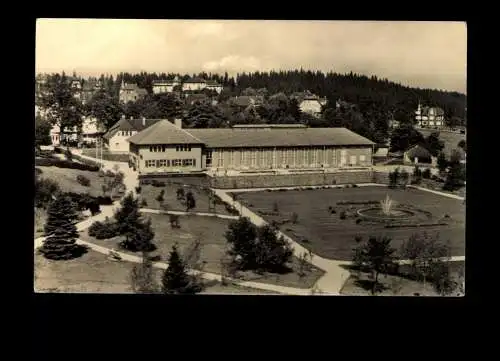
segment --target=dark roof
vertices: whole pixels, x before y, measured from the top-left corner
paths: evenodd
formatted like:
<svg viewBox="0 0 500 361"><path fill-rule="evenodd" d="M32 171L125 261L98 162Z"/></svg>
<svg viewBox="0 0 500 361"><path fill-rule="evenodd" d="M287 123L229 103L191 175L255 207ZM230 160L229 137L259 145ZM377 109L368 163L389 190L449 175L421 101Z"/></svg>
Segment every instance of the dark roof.
<svg viewBox="0 0 500 361"><path fill-rule="evenodd" d="M176 126L167 120L161 120L150 127L143 130L129 138L128 141L133 144L142 145L167 144L203 144L203 142L192 135L185 130Z"/></svg>
<svg viewBox="0 0 500 361"><path fill-rule="evenodd" d="M162 119L145 119L145 126L143 123L143 119L139 118L132 119L122 118L109 129L103 137L106 139L109 139L115 135L119 131L126 131L131 130L140 131L147 128L161 120Z"/></svg>
<svg viewBox="0 0 500 361"><path fill-rule="evenodd" d="M262 147L309 146L354 145L373 145L373 142L345 128L295 128L291 129L283 128L262 128L256 127L252 129L239 128L227 129L189 129L190 133L201 140L209 147Z"/></svg>
<svg viewBox="0 0 500 361"><path fill-rule="evenodd" d="M307 125L303 124L297 124L293 123L295 124L236 124L231 127L241 129L247 128L249 129L260 128L307 128Z"/></svg>
<svg viewBox="0 0 500 361"><path fill-rule="evenodd" d="M186 80L184 83L203 83L207 82L205 80L198 77L194 77L196 78L191 78Z"/></svg>
<svg viewBox="0 0 500 361"><path fill-rule="evenodd" d="M218 82L212 80L208 80L207 82L206 80L206 85L209 86L222 86L221 84L217 83Z"/></svg>
<svg viewBox="0 0 500 361"><path fill-rule="evenodd" d="M415 145L407 150L405 153L410 159L417 157L420 159L431 159L432 155L431 154L427 149L420 145Z"/></svg>

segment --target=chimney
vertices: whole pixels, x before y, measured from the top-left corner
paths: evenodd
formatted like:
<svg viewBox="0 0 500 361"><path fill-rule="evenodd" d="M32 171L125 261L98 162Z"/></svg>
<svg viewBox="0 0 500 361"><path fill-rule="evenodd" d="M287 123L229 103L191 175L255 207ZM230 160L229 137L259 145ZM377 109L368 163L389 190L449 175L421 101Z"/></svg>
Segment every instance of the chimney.
<svg viewBox="0 0 500 361"><path fill-rule="evenodd" d="M173 120L175 121L174 122L175 126L179 127L177 128L182 128L182 120L177 118Z"/></svg>
<svg viewBox="0 0 500 361"><path fill-rule="evenodd" d="M146 124L146 118L144 117L142 117L142 124L145 128Z"/></svg>

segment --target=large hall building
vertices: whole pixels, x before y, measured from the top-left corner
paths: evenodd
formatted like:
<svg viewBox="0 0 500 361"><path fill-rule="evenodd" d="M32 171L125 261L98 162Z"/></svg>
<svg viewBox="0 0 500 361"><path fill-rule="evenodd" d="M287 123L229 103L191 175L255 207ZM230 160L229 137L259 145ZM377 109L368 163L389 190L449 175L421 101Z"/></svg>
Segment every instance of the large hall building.
<svg viewBox="0 0 500 361"><path fill-rule="evenodd" d="M229 175L234 174L257 173L271 170L278 171L285 171L323 170L345 168L368 167L372 165L373 142L345 128L311 128L297 124L283 125L242 125L219 129L183 129L179 123L175 124L167 120L161 120L127 139L129 143L130 164L142 175L169 173L214 172Z"/></svg>

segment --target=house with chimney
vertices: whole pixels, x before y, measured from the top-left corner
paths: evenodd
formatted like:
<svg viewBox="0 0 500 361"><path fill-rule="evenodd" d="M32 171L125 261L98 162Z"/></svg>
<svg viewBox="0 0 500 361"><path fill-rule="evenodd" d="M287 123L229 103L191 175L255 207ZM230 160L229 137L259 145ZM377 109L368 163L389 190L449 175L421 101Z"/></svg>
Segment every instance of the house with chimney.
<svg viewBox="0 0 500 361"><path fill-rule="evenodd" d="M134 117L129 118L123 117L109 129L103 136L104 143L110 152L121 153L127 153L129 150L129 146L128 139L132 136L151 126L162 119L159 119L133 118ZM182 123L181 119L174 119L173 122L180 127Z"/></svg>
<svg viewBox="0 0 500 361"><path fill-rule="evenodd" d="M181 85L181 82L178 76L174 76L176 77L172 80L161 80L153 81L152 86L153 93L156 94L171 93L173 92L175 87Z"/></svg>
<svg viewBox="0 0 500 361"><path fill-rule="evenodd" d="M138 87L138 85L134 83L125 83L122 79L122 83L119 92L119 100L123 103L134 102L146 96L147 94L147 90L142 88Z"/></svg>

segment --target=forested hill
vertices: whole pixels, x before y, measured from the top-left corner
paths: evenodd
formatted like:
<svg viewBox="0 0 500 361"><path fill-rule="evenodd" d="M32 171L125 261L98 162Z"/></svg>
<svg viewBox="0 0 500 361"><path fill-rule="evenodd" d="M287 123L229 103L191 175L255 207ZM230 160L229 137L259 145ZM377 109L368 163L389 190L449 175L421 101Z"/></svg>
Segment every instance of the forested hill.
<svg viewBox="0 0 500 361"><path fill-rule="evenodd" d="M398 120L407 120L402 118L412 115L420 101L422 105L441 107L445 112L445 117L455 123L462 123L466 118L465 110L466 106L466 95L460 93L429 89L412 88L384 79L380 79L375 76L369 77L353 73L345 74L340 74L332 72L308 71L302 70L284 71L258 72L237 74L236 77L229 77L227 73L223 75L206 73L192 74L160 74L143 72L139 74L122 73L118 75L115 83L119 84L123 78L126 82L134 82L151 92L153 80L163 80L172 79L177 75L183 80L196 76L209 80L214 80L229 88L231 95L237 95L246 88L260 89L265 88L269 95L281 92L288 94L308 90L315 94L328 99L333 106L339 98L347 102L357 104L361 107L375 105L381 111L385 113L393 113Z"/></svg>
<svg viewBox="0 0 500 361"><path fill-rule="evenodd" d="M267 88L270 94L281 92L289 93L308 90L317 95L333 100L341 99L353 104L374 103L380 106L380 110L393 112L398 111L411 115L415 110L419 102L423 105L442 107L448 119L455 117L465 120L466 96L460 93L428 89L412 88L384 79L380 79L375 76L369 77L352 73L346 74L314 72L301 70L273 72L258 72L238 75L236 81L239 89L251 88Z"/></svg>

